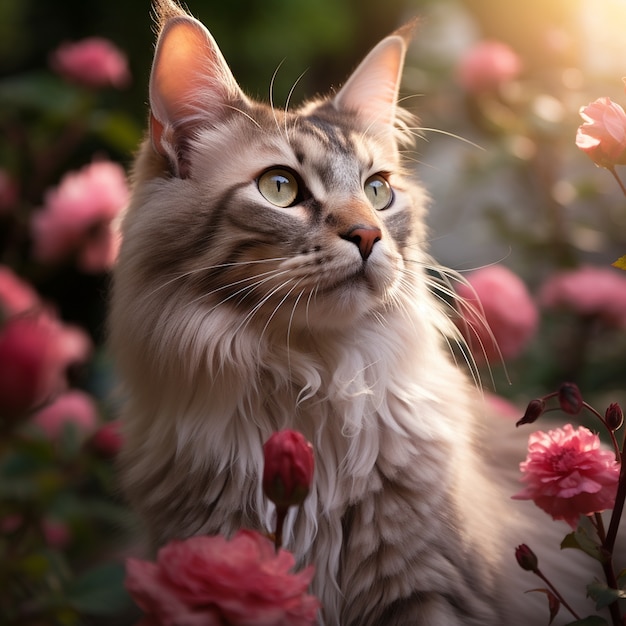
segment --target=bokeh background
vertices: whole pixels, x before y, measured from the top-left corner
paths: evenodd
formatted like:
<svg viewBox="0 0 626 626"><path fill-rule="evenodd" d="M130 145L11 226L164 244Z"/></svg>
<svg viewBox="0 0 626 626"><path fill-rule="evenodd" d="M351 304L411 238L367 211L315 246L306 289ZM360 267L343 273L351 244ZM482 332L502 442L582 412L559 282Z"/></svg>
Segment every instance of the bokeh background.
<svg viewBox="0 0 626 626"><path fill-rule="evenodd" d="M626 75L626 0L319 0L312 2L293 0L189 0L188 10L209 27L244 90L254 96L282 105L337 88L377 40L417 16L419 20L403 80L402 103L420 117L416 148L409 156L412 167L431 195L429 247L437 261L470 279L476 270L502 265L520 279L539 318L513 356L479 364L484 387L521 407L568 379L578 384L586 397L603 411L608 402L623 402L626 373L626 303L626 289L619 283L605 299L625 311L623 320L607 322L601 311L583 314L577 306L556 310L541 305L541 287L557 273L589 266L620 274L609 265L626 252L626 199L608 171L597 167L574 144L582 106L605 95L626 104L622 75ZM53 306L60 321L82 328L94 346L89 359L68 373L68 385L93 397L101 426L115 421L114 374L105 351L105 323L108 271L84 271L71 260L46 264L33 258L29 222L64 176L102 158L129 169L146 120L148 79L155 39L149 0L0 0L0 202L0 265L10 268ZM5 418L0 435L0 622L10 624L131 623L135 616L122 587L121 558L133 550L133 520L116 491L112 455L95 454L76 419L55 442L32 433L28 422ZM61 44L93 36L108 38L127 56L132 80L121 89L86 90L63 81L50 67L51 54ZM478 43L489 39L506 44L519 61L519 70L507 79L483 89L462 78L461 67ZM523 308L508 300L493 305L504 310L503 332L526 322L507 318ZM42 520L51 517L67 531L64 541L55 543L42 530ZM485 307L498 296L498 284L486 288Z"/></svg>

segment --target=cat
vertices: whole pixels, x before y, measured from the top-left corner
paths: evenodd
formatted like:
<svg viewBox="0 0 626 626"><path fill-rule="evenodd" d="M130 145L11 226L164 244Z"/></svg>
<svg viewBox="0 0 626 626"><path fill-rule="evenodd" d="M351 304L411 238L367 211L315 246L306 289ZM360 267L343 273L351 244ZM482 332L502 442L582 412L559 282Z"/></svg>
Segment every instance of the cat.
<svg viewBox="0 0 626 626"><path fill-rule="evenodd" d="M267 531L273 527L273 509L261 492L262 445L272 432L284 428L298 429L314 444L316 469L313 487L303 506L289 515L284 542L302 565L314 563L316 571L311 590L323 603L318 623L328 626L418 625L431 626L523 626L548 622L545 596L522 593L538 583L514 562L514 546L524 541L553 547L552 572L563 579L577 567L563 563L557 545L567 531L529 504L511 501L525 447L510 420L487 417L477 387L451 356L449 346L457 333L428 271L438 266L428 255L424 215L429 199L405 165L404 154L412 145L414 120L396 104L411 27L398 30L377 44L336 93L282 111L245 96L208 29L170 0L156 1L159 31L149 88L149 131L134 164L132 201L123 218L121 252L114 273L110 317L110 343L124 391L125 446L119 458L123 490L145 524L154 545L201 533L229 535L243 527ZM585 560L581 581L568 587L582 597L590 575Z"/></svg>

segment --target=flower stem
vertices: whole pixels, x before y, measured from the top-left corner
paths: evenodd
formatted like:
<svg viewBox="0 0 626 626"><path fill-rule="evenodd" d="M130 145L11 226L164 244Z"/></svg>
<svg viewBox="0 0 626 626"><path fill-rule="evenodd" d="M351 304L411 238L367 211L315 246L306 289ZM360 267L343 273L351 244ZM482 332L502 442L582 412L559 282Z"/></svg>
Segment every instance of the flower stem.
<svg viewBox="0 0 626 626"><path fill-rule="evenodd" d="M605 560L601 562L606 581L608 586L613 589L617 589L618 586L611 552L607 552ZM604 549L606 538L602 515L599 513L595 513L592 520ZM608 607L610 612L612 621L614 626L623 626L622 617L618 602L615 601Z"/></svg>
<svg viewBox="0 0 626 626"><path fill-rule="evenodd" d="M276 512L276 527L274 536L275 550L277 554L282 546L282 542L283 528L286 515L288 509L284 507L277 507Z"/></svg>
<svg viewBox="0 0 626 626"><path fill-rule="evenodd" d="M538 568L534 570L533 569L533 573L546 583L546 584L559 601L570 613L576 620L580 620L580 617L572 608L566 601L560 593L543 573Z"/></svg>
<svg viewBox="0 0 626 626"><path fill-rule="evenodd" d="M620 467L620 471L616 498L611 517L606 537L602 543L602 547L608 557L602 564L608 587L618 590L618 586L613 566L612 557L618 530L622 515L626 498L626 464L622 463ZM623 624L621 611L617 600L608 606L610 612L612 621L614 626L619 626ZM626 433L625 431L621 452L622 461L626 445Z"/></svg>
<svg viewBox="0 0 626 626"><path fill-rule="evenodd" d="M613 447L615 451L616 461L621 464L622 452L615 436L613 429L610 428L605 419L597 410L586 402L583 401L583 406L601 421L604 426L609 434Z"/></svg>
<svg viewBox="0 0 626 626"><path fill-rule="evenodd" d="M608 169L608 170L613 176L617 182L621 189L623 194L626 196L626 187L621 180L614 166L610 166L606 168Z"/></svg>
<svg viewBox="0 0 626 626"><path fill-rule="evenodd" d="M626 498L626 463L622 463L620 467L620 471L616 498L612 513L606 538L603 547L608 553L612 554L613 552L619 526ZM626 443L626 432L625 430L621 453L623 459L624 450Z"/></svg>

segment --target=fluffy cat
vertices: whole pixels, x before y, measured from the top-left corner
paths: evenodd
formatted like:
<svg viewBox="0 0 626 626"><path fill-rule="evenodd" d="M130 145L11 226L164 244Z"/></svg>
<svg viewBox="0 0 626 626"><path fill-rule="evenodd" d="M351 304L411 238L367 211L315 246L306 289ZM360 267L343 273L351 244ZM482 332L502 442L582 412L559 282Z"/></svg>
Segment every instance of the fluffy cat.
<svg viewBox="0 0 626 626"><path fill-rule="evenodd" d="M402 150L411 142L410 119L395 106L409 33L403 29L379 42L335 95L306 103L299 110L279 110L249 99L239 88L213 38L203 25L168 0L156 3L160 29L150 81L150 130L134 164L132 201L122 223L123 243L115 274L110 319L111 344L125 391L125 446L120 459L124 491L146 525L155 544L200 533L231 533L241 527L271 529L273 510L261 493L262 444L275 429L298 429L314 444L316 463L314 486L304 506L288 520L285 542L301 564L315 563L313 590L324 605L319 624L334 626L402 625L451 626L527 625L548 622L544 596L522 593L536 581L516 566L512 552L517 543L546 543L554 552L566 530L526 503L512 502L517 466L526 449L509 421L484 418L479 394L451 358L446 338L455 333L442 304L429 288L428 269L434 265L425 249L425 194L403 167ZM582 598L590 573L583 570L582 581L569 589Z"/></svg>

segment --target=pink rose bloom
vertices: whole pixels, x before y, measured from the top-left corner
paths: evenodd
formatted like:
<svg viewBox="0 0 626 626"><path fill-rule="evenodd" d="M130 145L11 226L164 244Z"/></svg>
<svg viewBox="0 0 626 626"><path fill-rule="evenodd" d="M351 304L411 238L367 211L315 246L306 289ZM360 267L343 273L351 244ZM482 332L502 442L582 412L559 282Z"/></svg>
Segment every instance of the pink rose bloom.
<svg viewBox="0 0 626 626"><path fill-rule="evenodd" d="M558 273L548 278L541 287L538 296L539 304L548 309L563 309L570 310L581 316L599 318L608 326L614 328L626 328L626 276L622 271L604 267L585 266L578 269Z"/></svg>
<svg viewBox="0 0 626 626"><path fill-rule="evenodd" d="M94 400L87 394L78 390L72 390L61 395L50 404L39 411L33 416L32 421L50 440L58 440L65 426L71 424L75 426L78 433L85 437L90 436L98 427L98 416Z"/></svg>
<svg viewBox="0 0 626 626"><path fill-rule="evenodd" d="M46 312L41 311L36 314L22 315L9 318L0 328L0 414L10 417L16 417L24 414L29 410L50 399L66 386L66 371L71 364L85 361L88 357L91 349L90 340L84 332L77 328L65 326Z"/></svg>
<svg viewBox="0 0 626 626"><path fill-rule="evenodd" d="M588 515L612 508L615 501L620 466L612 452L602 449L598 435L581 426L576 431L570 423L561 428L546 432L538 431L530 434L527 459L520 466L526 487L512 498L522 500L533 500L536 505L557 520L564 520L575 530L580 515Z"/></svg>
<svg viewBox="0 0 626 626"><path fill-rule="evenodd" d="M611 101L609 97L603 97L580 109L580 114L585 122L577 129L576 140L576 145L584 152L599 166L610 168L617 164L626 164L626 114L620 105Z"/></svg>
<svg viewBox="0 0 626 626"><path fill-rule="evenodd" d="M467 278L468 284L460 284L456 291L466 304L459 306L464 319L458 324L477 360L497 361L501 358L511 359L519 355L534 335L538 326L539 316L535 305L523 281L505 266L494 265L472 272Z"/></svg>
<svg viewBox="0 0 626 626"><path fill-rule="evenodd" d="M126 586L135 601L145 614L142 626L268 626L308 626L314 624L319 606L318 599L306 593L313 574L313 568L309 567L298 573L292 573L295 561L291 553L281 549L276 554L273 543L261 534L242 529L229 541L220 536L196 536L183 541L173 541L159 550L156 563L132 559L126 561Z"/></svg>
<svg viewBox="0 0 626 626"><path fill-rule="evenodd" d="M502 42L494 41L482 41L477 44L464 55L457 68L457 74L460 84L469 92L475 94L496 89L501 85L514 79L521 73L522 65L520 58L511 48Z"/></svg>
<svg viewBox="0 0 626 626"><path fill-rule="evenodd" d="M127 86L130 81L130 74L126 57L113 43L106 39L98 37L90 37L74 43L67 42L60 45L51 55L50 62L52 69L69 80L96 88L110 86L121 88Z"/></svg>
<svg viewBox="0 0 626 626"><path fill-rule="evenodd" d="M39 307L41 304L38 295L34 289L17 275L7 266L0 265L0 309L4 315L10 316L20 314Z"/></svg>
<svg viewBox="0 0 626 626"><path fill-rule="evenodd" d="M76 254L79 266L83 271L90 272L106 271L112 267L118 252L119 239L111 224L128 202L129 192L124 171L121 166L112 162L102 161L92 163L78 171L65 174L58 187L47 192L44 207L32 219L32 233L34 244L34 256L41 262L57 262Z"/></svg>
<svg viewBox="0 0 626 626"><path fill-rule="evenodd" d="M52 326L47 318L40 316L24 316L9 319L0 329L0 413L11 416L16 416L24 413L29 409L49 398L57 389L58 378L57 373L58 335L56 327Z"/></svg>

